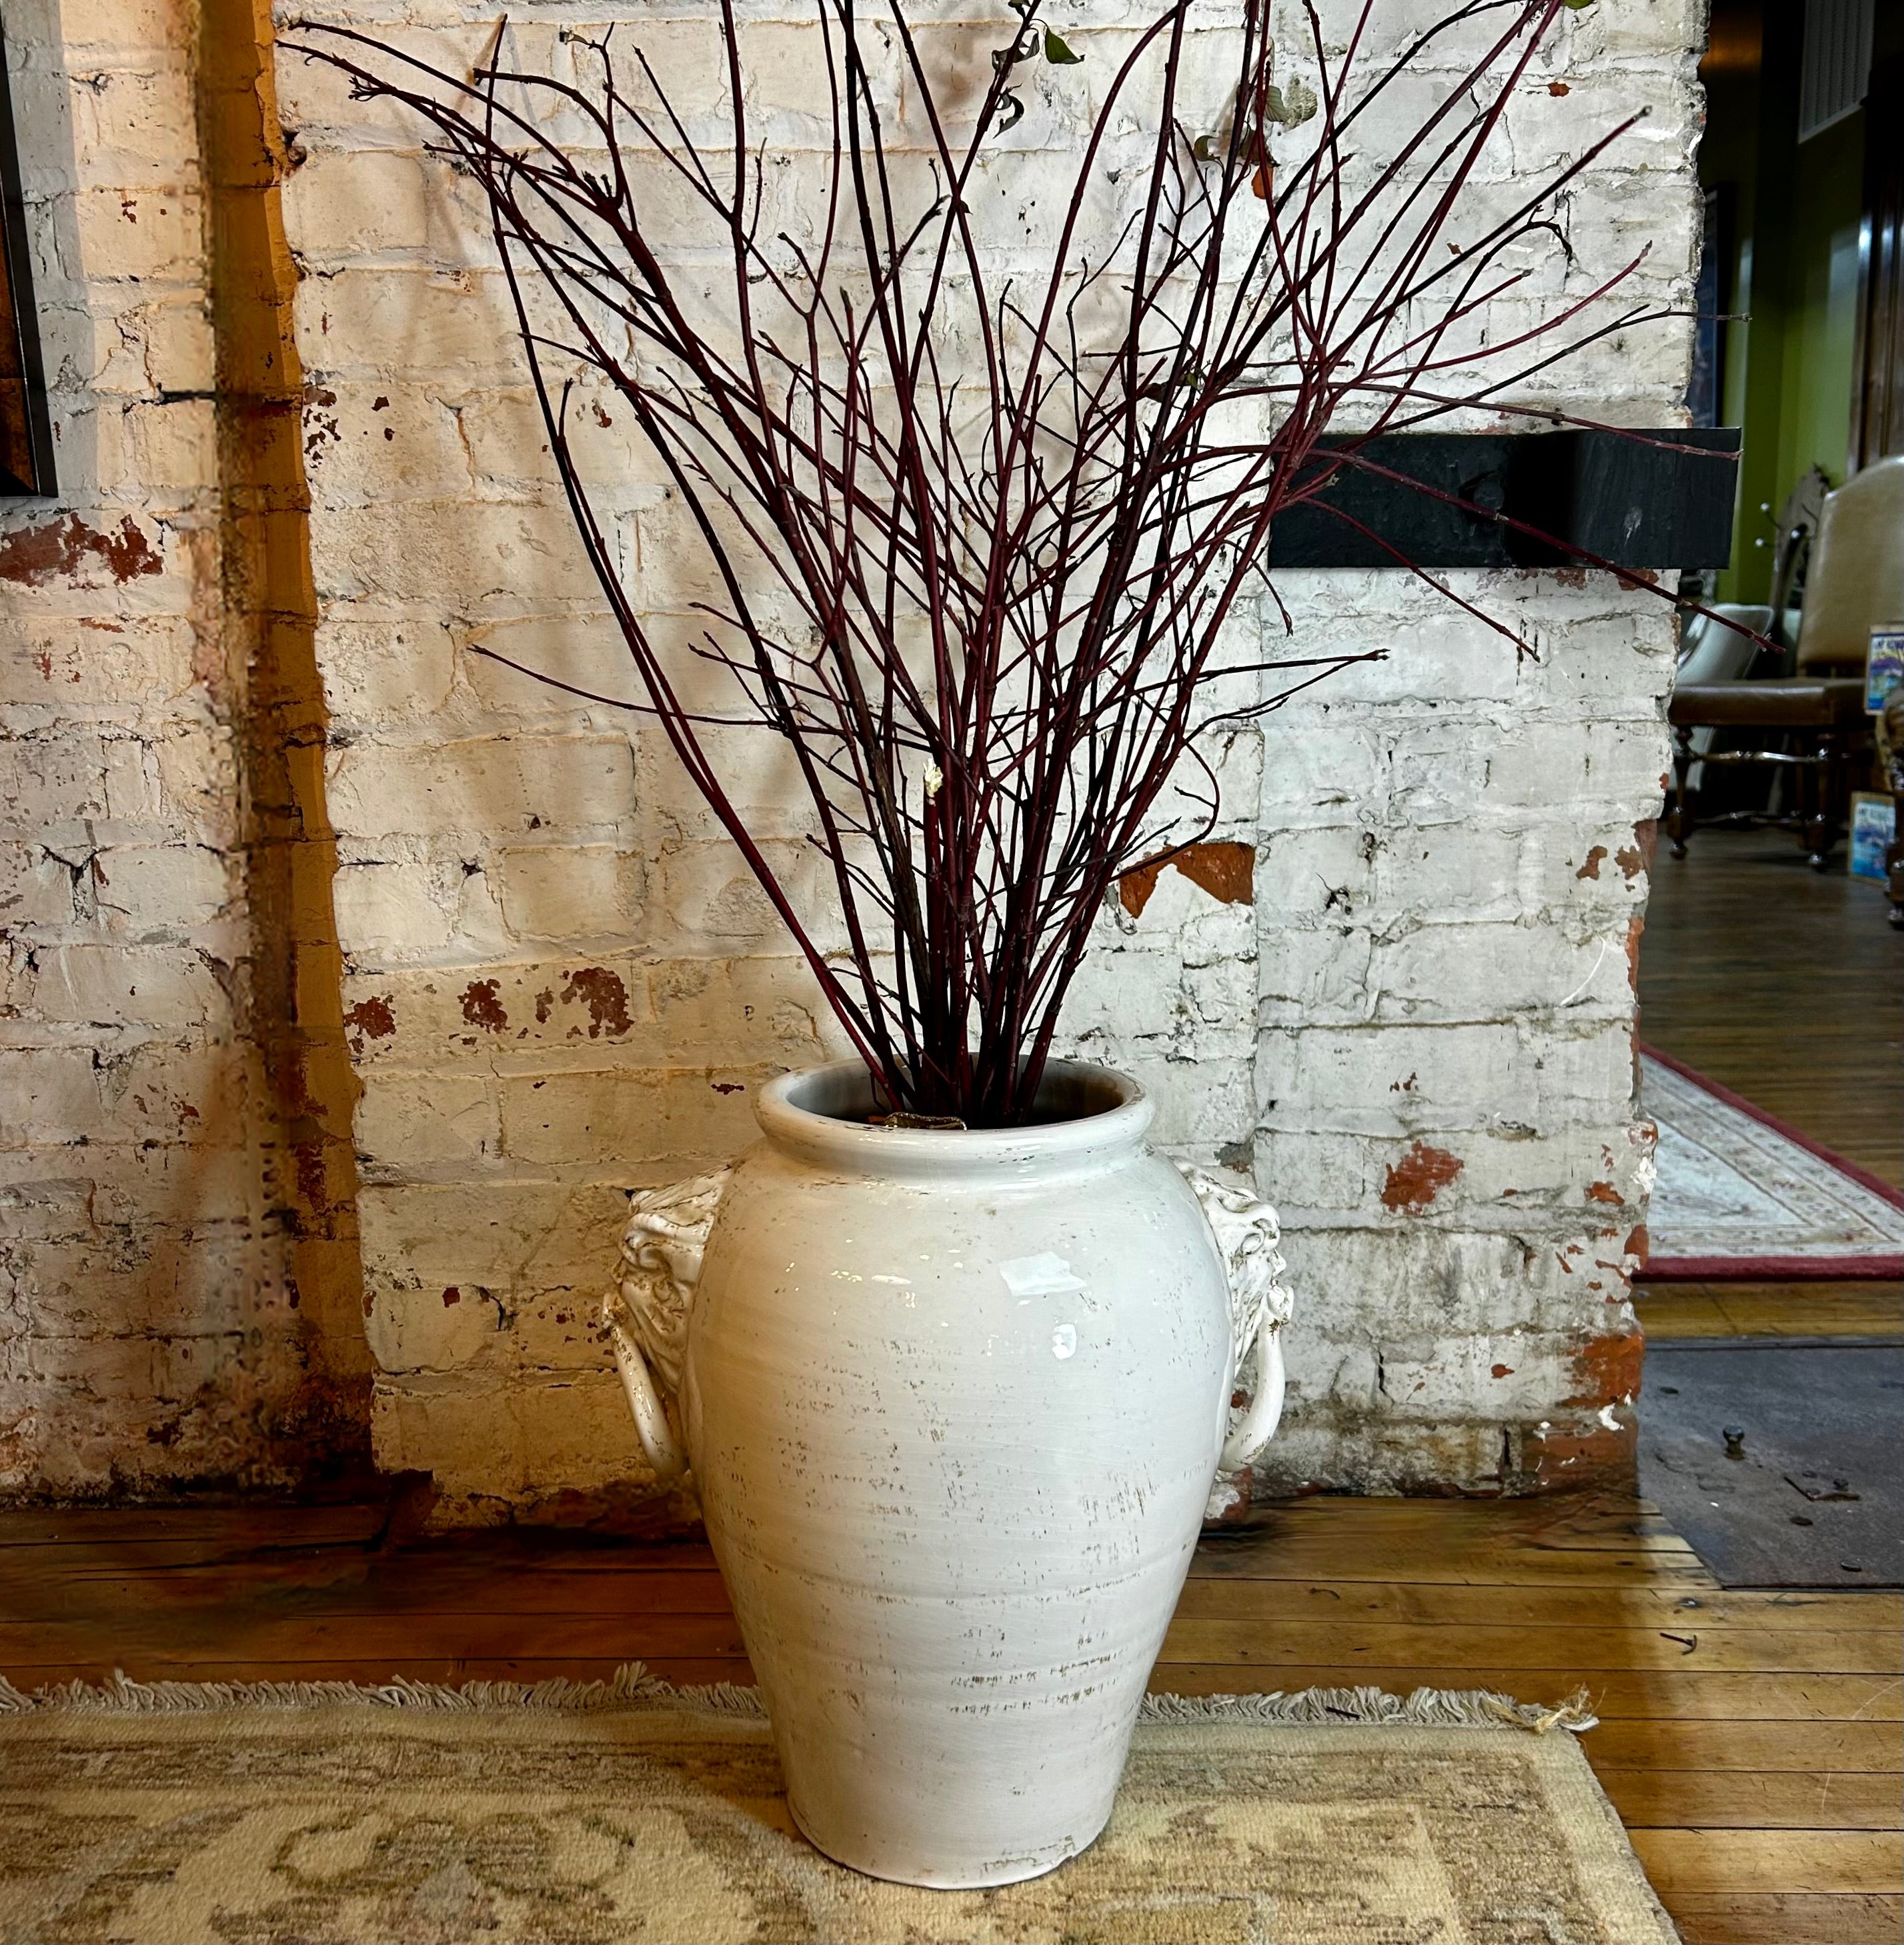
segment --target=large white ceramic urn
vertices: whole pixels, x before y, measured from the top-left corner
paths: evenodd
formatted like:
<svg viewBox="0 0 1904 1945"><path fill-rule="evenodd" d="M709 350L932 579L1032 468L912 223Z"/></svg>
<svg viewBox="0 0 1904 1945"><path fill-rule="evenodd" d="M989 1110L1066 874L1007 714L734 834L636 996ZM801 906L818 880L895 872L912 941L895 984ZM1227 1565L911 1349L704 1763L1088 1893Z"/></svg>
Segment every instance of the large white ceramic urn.
<svg viewBox="0 0 1904 1945"><path fill-rule="evenodd" d="M850 1062L785 1077L764 1089L756 1111L765 1139L721 1174L637 1196L608 1321L644 1446L664 1475L690 1464L707 1526L772 1722L795 1819L828 1856L875 1876L936 1887L997 1885L1045 1872L1092 1842L1108 1819L1143 1693L1183 1581L1220 1465L1242 1466L1273 1430L1282 1392L1276 1330L1288 1313L1273 1216L1251 1197L1176 1167L1146 1145L1153 1106L1135 1081L1098 1067L1053 1062L1031 1127L995 1132L879 1127L866 1070ZM1233 1424L1232 1390L1252 1349L1254 1404Z"/></svg>

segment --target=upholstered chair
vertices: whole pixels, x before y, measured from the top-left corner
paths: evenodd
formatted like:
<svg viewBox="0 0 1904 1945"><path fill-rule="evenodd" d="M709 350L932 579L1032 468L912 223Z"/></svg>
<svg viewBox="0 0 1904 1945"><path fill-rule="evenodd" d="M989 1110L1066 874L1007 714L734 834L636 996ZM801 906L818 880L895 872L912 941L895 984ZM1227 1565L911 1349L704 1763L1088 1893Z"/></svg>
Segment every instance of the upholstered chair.
<svg viewBox="0 0 1904 1945"><path fill-rule="evenodd" d="M1865 712L1864 668L1872 627L1904 619L1904 455L1872 464L1825 498L1810 556L1796 647L1796 674L1770 680L1680 680L1668 710L1674 733L1675 796L1665 824L1673 855L1683 858L1693 821L1691 796L1694 764L1757 763L1784 766L1794 781L1788 809L1767 820L1754 813L1733 813L1714 821L1770 821L1796 831L1816 868L1822 869L1845 826L1853 762L1871 747L1871 723ZM1751 747L1711 750L1701 730L1744 730Z"/></svg>

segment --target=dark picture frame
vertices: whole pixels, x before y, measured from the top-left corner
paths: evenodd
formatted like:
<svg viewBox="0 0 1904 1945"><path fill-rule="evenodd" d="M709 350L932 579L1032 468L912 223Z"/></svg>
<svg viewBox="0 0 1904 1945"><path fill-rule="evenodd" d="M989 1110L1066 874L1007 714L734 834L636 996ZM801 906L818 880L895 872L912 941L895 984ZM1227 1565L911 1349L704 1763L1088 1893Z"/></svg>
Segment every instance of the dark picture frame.
<svg viewBox="0 0 1904 1945"><path fill-rule="evenodd" d="M51 429L48 406L25 204L11 94L3 23L0 23L0 498L51 496L57 491Z"/></svg>

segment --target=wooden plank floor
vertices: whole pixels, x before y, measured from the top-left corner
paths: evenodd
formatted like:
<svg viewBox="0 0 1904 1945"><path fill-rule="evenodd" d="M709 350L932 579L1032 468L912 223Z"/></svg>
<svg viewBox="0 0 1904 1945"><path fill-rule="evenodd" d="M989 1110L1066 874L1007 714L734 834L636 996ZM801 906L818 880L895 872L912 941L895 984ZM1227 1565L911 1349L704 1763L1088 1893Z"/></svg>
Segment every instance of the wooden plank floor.
<svg viewBox="0 0 1904 1945"><path fill-rule="evenodd" d="M1328 1686L1488 1688L1551 1703L1584 1686L1602 1721L1584 1746L1685 1937L1693 1940L1894 1941L1904 1929L1899 1778L1904 1728L1904 1598L1887 1594L1726 1593L1658 1517L1628 1500L1574 1498L1501 1503L1313 1498L1267 1510L1250 1531L1203 1543L1155 1677L1157 1688L1189 1693ZM23 1688L124 1670L142 1679L592 1678L633 1659L682 1682L751 1678L718 1575L705 1546L636 1545L545 1533L474 1533L381 1549L377 1508L0 1513L0 1668Z"/></svg>
<svg viewBox="0 0 1904 1945"><path fill-rule="evenodd" d="M1816 875L1782 834L1716 831L1696 834L1686 860L1658 859L1638 969L1643 1037L1889 1181L1904 1182L1904 939L1886 924L1882 890L1838 872ZM1720 1731L1736 1762L1716 1774L1678 1766L1705 1730L1688 1718L1651 1731L1661 1765L1608 1783L1659 1891L1689 1937L1769 1942L1904 1935L1904 1865L1894 1834L1899 1815L1900 1749L1893 1706L1842 1718L1779 1718L1769 1672L1751 1680L1785 1759L1776 1759L1736 1723ZM1635 1305L1649 1336L1677 1339L1904 1336L1904 1285L1870 1281L1661 1284L1638 1291ZM1889 1617L1869 1594L1848 1594L1808 1611L1850 1623L1861 1612ZM1868 1771L1841 1766L1848 1757L1876 1765ZM1702 1806L1723 1802L1730 1814L1714 1817Z"/></svg>
<svg viewBox="0 0 1904 1945"><path fill-rule="evenodd" d="M1843 1336L1892 1339L1904 1336L1904 1284L1873 1280L1759 1284L1708 1283L1662 1284L1641 1287L1636 1297L1636 1307L1649 1339Z"/></svg>
<svg viewBox="0 0 1904 1945"><path fill-rule="evenodd" d="M1672 860L1662 844L1653 871L1638 967L1642 1037L1883 1178L1904 1185L1904 934L1887 925L1883 888L1838 871L1816 874L1785 833L1696 831L1686 859Z"/></svg>

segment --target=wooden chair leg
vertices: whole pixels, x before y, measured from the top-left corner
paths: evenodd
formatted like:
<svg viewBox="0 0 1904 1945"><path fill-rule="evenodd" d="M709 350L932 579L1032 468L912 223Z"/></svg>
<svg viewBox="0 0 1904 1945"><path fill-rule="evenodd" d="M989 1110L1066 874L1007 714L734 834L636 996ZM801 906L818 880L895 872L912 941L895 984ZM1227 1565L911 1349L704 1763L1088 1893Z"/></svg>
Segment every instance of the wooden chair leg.
<svg viewBox="0 0 1904 1945"><path fill-rule="evenodd" d="M1694 759L1692 747L1693 726L1683 725L1675 728L1672 759L1674 776L1674 801L1664 822L1671 857L1683 859L1686 854L1686 843L1692 831L1692 817L1689 803L1689 775Z"/></svg>

